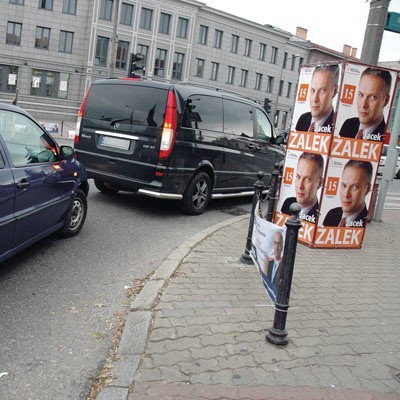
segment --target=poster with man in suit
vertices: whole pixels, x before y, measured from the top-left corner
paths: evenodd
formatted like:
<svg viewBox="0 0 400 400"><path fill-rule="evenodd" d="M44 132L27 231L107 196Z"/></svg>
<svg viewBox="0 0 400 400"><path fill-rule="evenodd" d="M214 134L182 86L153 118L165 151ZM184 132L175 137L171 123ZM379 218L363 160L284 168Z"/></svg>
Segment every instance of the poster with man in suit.
<svg viewBox="0 0 400 400"><path fill-rule="evenodd" d="M287 197L284 201L281 208L281 212L291 216L290 207L293 203L297 202L301 206L300 219L305 220L312 223L316 223L319 208L318 191L323 186L324 164L324 159L322 155L308 152L302 152L298 159L294 180L295 196Z"/></svg>
<svg viewBox="0 0 400 400"><path fill-rule="evenodd" d="M300 85L299 100L305 102L308 97L308 103L309 111L304 112L298 118L295 127L295 131L312 132L332 133L333 128L334 114L335 113L333 103L338 92L339 76L340 69L338 64L319 64L312 71L310 84L306 80L307 75L300 79ZM296 115L294 115L292 120L296 121ZM307 69L303 72L307 73Z"/></svg>
<svg viewBox="0 0 400 400"><path fill-rule="evenodd" d="M282 227L265 220L260 216L258 203L254 216L254 222L250 255L257 269L264 287L271 301L275 303L283 271L283 255L285 235L286 230Z"/></svg>
<svg viewBox="0 0 400 400"><path fill-rule="evenodd" d="M354 160L350 159L344 166L339 187L339 193L341 205L328 211L323 221L323 226L346 227L353 227L364 228L368 214L366 202L366 196L370 193L373 170L372 164L368 161Z"/></svg>
<svg viewBox="0 0 400 400"><path fill-rule="evenodd" d="M391 101L393 97L394 83L396 80L396 76L394 72L389 70L370 66L347 64L344 71L344 75L336 124L339 129L336 129L337 134L343 138L347 138L383 142L387 143L390 137L385 137L385 133Z"/></svg>

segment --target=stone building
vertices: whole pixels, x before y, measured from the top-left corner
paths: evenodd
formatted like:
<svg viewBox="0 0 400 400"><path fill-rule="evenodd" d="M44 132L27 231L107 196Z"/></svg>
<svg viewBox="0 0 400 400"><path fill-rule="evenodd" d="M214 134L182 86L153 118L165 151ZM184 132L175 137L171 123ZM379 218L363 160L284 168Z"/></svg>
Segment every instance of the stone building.
<svg viewBox="0 0 400 400"><path fill-rule="evenodd" d="M41 120L71 124L75 122L80 105L87 89L94 80L110 77L126 77L131 53L144 54L145 78L154 80L191 82L237 92L263 103L269 98L274 122L277 129L284 129L289 125L295 98L299 66L306 63L355 57L355 50L350 48L350 53L339 53L307 41L307 31L299 27L295 35L268 24L263 25L214 9L199 1L187 0L0 0L2 12L0 16L0 101L10 102L17 97L17 103Z"/></svg>

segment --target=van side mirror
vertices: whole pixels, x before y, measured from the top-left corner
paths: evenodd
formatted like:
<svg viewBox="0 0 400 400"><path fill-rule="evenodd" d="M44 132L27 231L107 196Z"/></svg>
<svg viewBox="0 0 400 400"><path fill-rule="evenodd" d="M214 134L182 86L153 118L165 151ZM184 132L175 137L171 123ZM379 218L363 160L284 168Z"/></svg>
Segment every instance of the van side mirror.
<svg viewBox="0 0 400 400"><path fill-rule="evenodd" d="M275 139L275 144L284 144L286 143L285 138L281 133L280 135L278 135Z"/></svg>

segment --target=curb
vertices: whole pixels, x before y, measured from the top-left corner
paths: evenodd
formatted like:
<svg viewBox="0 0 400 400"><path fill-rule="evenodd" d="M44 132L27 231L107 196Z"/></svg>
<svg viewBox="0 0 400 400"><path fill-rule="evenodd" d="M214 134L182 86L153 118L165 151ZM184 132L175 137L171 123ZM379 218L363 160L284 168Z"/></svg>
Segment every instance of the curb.
<svg viewBox="0 0 400 400"><path fill-rule="evenodd" d="M204 240L219 230L249 217L249 214L231 218L227 220L214 225L198 233L176 248L161 264L155 271L149 280L132 303L117 351L116 358L121 360L116 362L113 371L113 381L98 394L97 400L126 400L129 392L129 388L133 381L137 370L140 364L142 354L145 350L154 315L154 307L163 288L167 287L169 281L183 260L191 251L195 247ZM243 241L245 246L245 237Z"/></svg>

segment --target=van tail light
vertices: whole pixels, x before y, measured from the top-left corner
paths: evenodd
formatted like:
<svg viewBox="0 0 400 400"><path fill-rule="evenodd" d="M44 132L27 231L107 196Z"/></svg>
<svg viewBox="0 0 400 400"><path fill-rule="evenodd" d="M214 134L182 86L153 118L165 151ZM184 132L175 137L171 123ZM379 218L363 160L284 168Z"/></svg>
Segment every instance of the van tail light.
<svg viewBox="0 0 400 400"><path fill-rule="evenodd" d="M168 95L164 121L159 154L159 159L165 159L169 157L172 151L175 141L176 137L177 119L177 113L176 98L175 93L171 90L169 90Z"/></svg>
<svg viewBox="0 0 400 400"><path fill-rule="evenodd" d="M76 127L74 141L75 144L79 142L79 134L82 116L83 116L87 100L90 89L90 86L85 95L80 108L78 112L78 115Z"/></svg>

